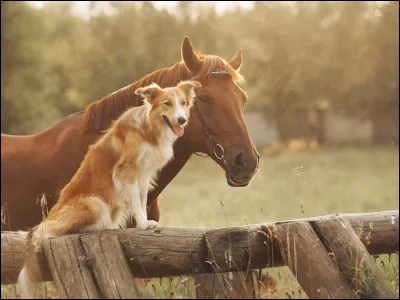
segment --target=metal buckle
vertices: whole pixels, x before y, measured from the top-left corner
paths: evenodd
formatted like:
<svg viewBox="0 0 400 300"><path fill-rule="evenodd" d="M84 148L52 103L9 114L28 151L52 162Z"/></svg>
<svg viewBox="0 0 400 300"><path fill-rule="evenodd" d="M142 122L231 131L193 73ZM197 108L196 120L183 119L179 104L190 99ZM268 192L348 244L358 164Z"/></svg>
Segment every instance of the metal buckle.
<svg viewBox="0 0 400 300"><path fill-rule="evenodd" d="M224 148L219 144L215 144L214 149L214 154L216 157L217 158L220 160L222 160L224 157ZM221 153L220 157L217 153L217 148L219 148L221 152Z"/></svg>

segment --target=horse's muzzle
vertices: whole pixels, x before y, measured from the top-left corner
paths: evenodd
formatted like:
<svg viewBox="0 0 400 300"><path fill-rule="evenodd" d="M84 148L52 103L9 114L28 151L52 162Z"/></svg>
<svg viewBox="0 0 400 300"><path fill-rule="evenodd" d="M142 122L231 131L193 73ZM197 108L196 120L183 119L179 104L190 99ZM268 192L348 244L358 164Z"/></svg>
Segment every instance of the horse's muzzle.
<svg viewBox="0 0 400 300"><path fill-rule="evenodd" d="M231 161L231 167L229 167L226 173L227 182L229 186L236 187L244 187L248 185L255 174L258 170L260 156L258 152L254 148L255 156L253 156L248 159L246 159L243 153L239 152Z"/></svg>

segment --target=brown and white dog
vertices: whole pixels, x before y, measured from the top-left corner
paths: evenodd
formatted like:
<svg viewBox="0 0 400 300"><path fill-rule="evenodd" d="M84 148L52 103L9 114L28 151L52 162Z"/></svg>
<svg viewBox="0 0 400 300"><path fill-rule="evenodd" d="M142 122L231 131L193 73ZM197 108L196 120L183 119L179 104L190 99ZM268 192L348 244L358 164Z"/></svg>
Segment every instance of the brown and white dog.
<svg viewBox="0 0 400 300"><path fill-rule="evenodd" d="M138 228L144 229L158 227L158 222L147 220L146 204L148 191L152 188L155 177L160 169L173 157L173 142L184 134L184 127L188 124L189 112L195 97L194 88L202 86L198 81L182 81L176 87L162 88L155 84L137 89L135 93L144 97L144 105L127 110L94 145L90 146L88 151L80 167L71 180L62 190L58 201L49 213L45 220L25 235L28 250L24 267L19 275L20 293L23 298L32 297L37 283L41 277L37 262L36 253L48 237L60 236L67 233L94 231L98 230L124 228L131 217L135 219Z"/></svg>

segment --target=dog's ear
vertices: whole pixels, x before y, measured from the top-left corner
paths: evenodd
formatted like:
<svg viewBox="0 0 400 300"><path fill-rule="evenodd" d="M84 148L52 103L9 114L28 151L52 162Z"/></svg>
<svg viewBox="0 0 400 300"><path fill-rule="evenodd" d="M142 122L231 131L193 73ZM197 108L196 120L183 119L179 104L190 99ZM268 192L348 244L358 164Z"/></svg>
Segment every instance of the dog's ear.
<svg viewBox="0 0 400 300"><path fill-rule="evenodd" d="M178 88L189 89L200 88L202 86L200 82L198 81L192 80L188 80L186 81L182 81L178 84Z"/></svg>
<svg viewBox="0 0 400 300"><path fill-rule="evenodd" d="M139 88L135 91L135 94L139 95L145 98L148 102L152 103L152 102L162 91L161 87L156 84L157 83L153 83L145 87Z"/></svg>
<svg viewBox="0 0 400 300"><path fill-rule="evenodd" d="M195 96L194 88L199 88L202 86L200 82L192 80L188 80L186 81L181 81L177 86L177 88L182 90L187 96L189 102L192 103L193 103Z"/></svg>

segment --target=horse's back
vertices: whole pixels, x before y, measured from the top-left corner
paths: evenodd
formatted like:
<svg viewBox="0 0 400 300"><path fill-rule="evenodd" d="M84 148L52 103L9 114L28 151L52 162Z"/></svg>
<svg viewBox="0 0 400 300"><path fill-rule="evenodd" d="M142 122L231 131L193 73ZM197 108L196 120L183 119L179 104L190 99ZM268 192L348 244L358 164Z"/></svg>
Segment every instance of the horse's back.
<svg viewBox="0 0 400 300"><path fill-rule="evenodd" d="M1 201L10 217L11 229L15 230L36 225L41 221L41 208L36 205L36 201L43 193L48 197L49 209L56 200L60 188L65 185L76 170L85 153L85 149L81 146L83 138L82 130L83 126L83 114L78 113L69 116L42 132L34 135L24 136L1 134L1 182L2 186L1 193Z"/></svg>
<svg viewBox="0 0 400 300"><path fill-rule="evenodd" d="M10 206L20 207L21 203L13 199L20 199L24 197L24 192L27 187L23 182L29 178L26 178L26 172L24 172L25 167L29 165L29 161L33 159L29 152L32 136L20 136L4 134L1 134L1 194L2 216L6 226L5 227L10 230L11 228L8 223L11 223L10 218ZM3 223L1 228L4 229Z"/></svg>
<svg viewBox="0 0 400 300"><path fill-rule="evenodd" d="M3 156L7 156L14 153L26 150L26 147L30 145L33 137L32 135L24 136L15 135L3 134L2 132L1 137L1 151L2 163L3 161Z"/></svg>

